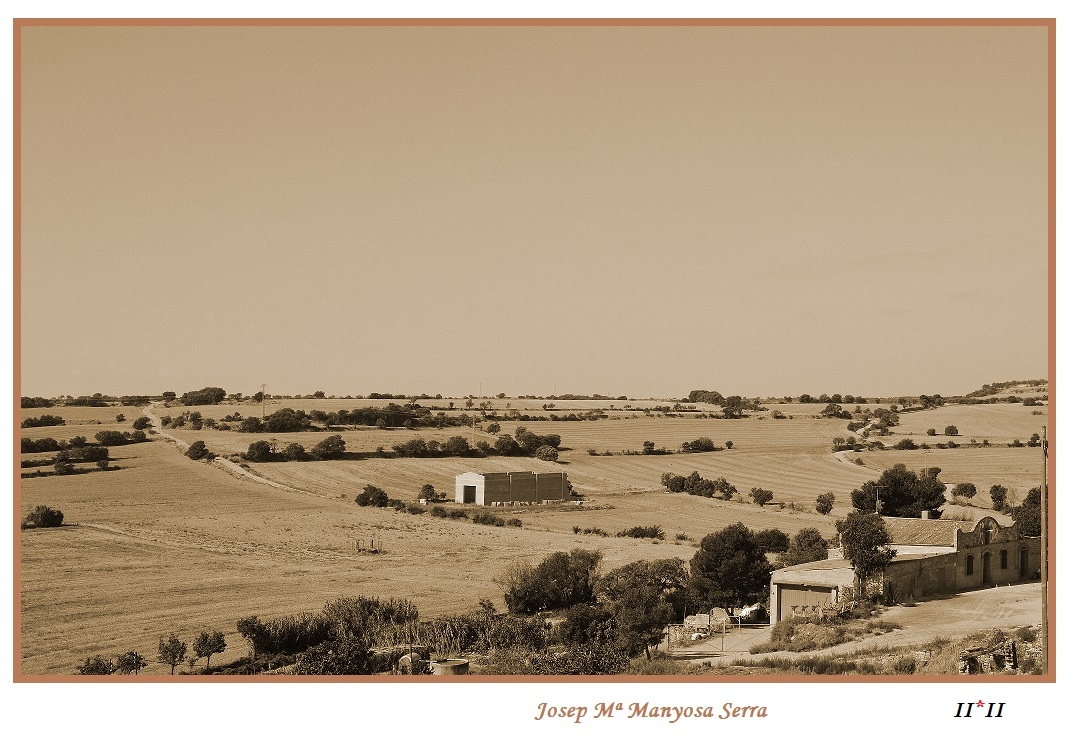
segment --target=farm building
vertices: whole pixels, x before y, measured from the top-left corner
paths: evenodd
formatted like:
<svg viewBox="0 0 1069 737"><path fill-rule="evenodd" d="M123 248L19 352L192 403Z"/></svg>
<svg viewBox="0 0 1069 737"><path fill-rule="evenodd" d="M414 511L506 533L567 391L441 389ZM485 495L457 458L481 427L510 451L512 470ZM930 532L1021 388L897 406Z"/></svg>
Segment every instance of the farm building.
<svg viewBox="0 0 1069 737"><path fill-rule="evenodd" d="M1039 538L1020 537L1016 523L1003 527L991 516L977 521L964 521L898 518L883 518L892 543L888 546L898 552L877 583L888 597L895 601L933 596L989 585L1004 585L1037 579L1039 572ZM837 550L830 559L775 570L771 578L769 611L772 624L790 616L812 616L835 607L852 592L856 583L852 567Z"/></svg>
<svg viewBox="0 0 1069 737"><path fill-rule="evenodd" d="M477 473L470 472L456 476L455 502L490 506L495 505L525 504L548 502L559 502L567 499L567 479L565 473L538 473L524 471L520 472Z"/></svg>

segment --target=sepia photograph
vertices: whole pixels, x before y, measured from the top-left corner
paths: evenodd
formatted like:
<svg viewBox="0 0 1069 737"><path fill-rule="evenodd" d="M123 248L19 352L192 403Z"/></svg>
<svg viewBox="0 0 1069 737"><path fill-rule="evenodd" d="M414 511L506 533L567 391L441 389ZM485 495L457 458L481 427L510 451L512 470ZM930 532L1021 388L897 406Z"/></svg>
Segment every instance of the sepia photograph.
<svg viewBox="0 0 1069 737"><path fill-rule="evenodd" d="M1054 19L1010 20L458 20L14 20L14 423L14 681L19 682L228 682L579 683L1053 683L1054 287ZM762 705L622 700L599 715L693 721L766 717ZM537 698L523 717L542 724L594 707ZM970 691L944 717L1002 717L1001 707Z"/></svg>

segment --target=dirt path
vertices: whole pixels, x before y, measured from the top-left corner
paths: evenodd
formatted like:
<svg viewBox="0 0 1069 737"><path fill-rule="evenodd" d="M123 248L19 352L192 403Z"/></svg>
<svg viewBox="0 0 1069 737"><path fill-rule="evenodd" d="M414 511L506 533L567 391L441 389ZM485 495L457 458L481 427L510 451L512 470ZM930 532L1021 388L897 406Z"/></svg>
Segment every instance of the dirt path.
<svg viewBox="0 0 1069 737"><path fill-rule="evenodd" d="M216 457L211 464L224 469L234 475L276 488L287 491L315 496L324 496L315 493L291 487L256 475L227 459ZM189 444L163 430L160 418L151 411L156 402L140 410L152 423L153 428L158 435L176 444L179 449L184 452L190 448Z"/></svg>
<svg viewBox="0 0 1069 737"><path fill-rule="evenodd" d="M748 652L749 646L768 641L769 629L734 631L726 636L724 650L721 654L720 637L714 637L679 652L677 656L696 662L743 663L771 656L793 658L820 655L843 655L874 647L892 647L923 644L939 638L950 639L959 638L974 632L997 628L1004 630L1041 623L1041 589L1038 583L1021 584L962 592L950 598L924 601L913 607L894 606L883 614L882 619L899 625L900 629L880 635L846 643L822 650L797 653L781 651L752 655Z"/></svg>

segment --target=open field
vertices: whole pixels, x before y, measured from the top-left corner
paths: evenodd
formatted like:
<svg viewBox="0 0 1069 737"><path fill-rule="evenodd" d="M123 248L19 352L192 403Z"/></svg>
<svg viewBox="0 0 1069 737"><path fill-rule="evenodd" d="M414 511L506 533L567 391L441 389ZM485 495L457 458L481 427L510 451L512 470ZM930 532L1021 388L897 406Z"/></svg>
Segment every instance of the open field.
<svg viewBox="0 0 1069 737"><path fill-rule="evenodd" d="M894 463L941 466L945 482L973 481L981 491L973 503L987 505L987 487L1000 482L1021 495L1040 481L1039 448L999 448L862 452L863 467L832 455L832 438L846 436L846 421L814 417L821 405L775 405L795 419L774 420L766 413L737 420L653 416L617 411L598 421L525 423L534 433L562 435L560 465L524 458L382 459L249 464L253 472L306 493L288 492L234 477L217 466L191 461L165 440L111 448L115 471L21 480L21 514L42 503L64 511L66 527L21 532L22 666L24 673L71 673L84 657L135 649L154 656L157 639L173 631L188 640L207 627L225 631L230 646L213 664L244 656L247 647L235 631L236 619L253 614L266 617L317 609L331 598L350 595L399 596L413 599L424 616L470 610L484 596L502 606L501 593L491 578L512 560L538 561L549 552L580 547L602 550L605 570L636 560L676 556L688 561L702 536L739 520L753 529L778 528L790 534L810 525L832 536L836 519L849 511L849 492ZM565 470L585 504L493 510L522 520L523 528L498 528L356 506L352 499L367 482L382 487L392 497L413 501L424 482L452 496L455 475L466 470ZM1018 404L944 408L904 415L898 435L957 423L963 438L1028 439L1031 424L1047 420ZM128 430L140 411L132 407L22 409L22 416L61 415L68 425L21 430L23 437L90 438L99 430ZM253 434L182 428L168 431L187 443L201 438L217 454L239 453L255 440L313 445L329 433ZM442 440L457 434L472 438L472 428L412 431L369 428L341 432L349 451L366 452L417 437ZM731 502L663 492L662 472L723 476L740 491ZM733 449L701 454L619 455L649 440L669 450L703 435ZM600 528L611 534L633 526L659 524L668 534L664 542L573 534L572 527ZM246 416L258 414L259 405L158 408L160 416L194 409L216 419L238 410ZM371 400L287 400L269 408L350 409ZM791 502L796 508L755 507L745 495L753 485L773 490L775 502ZM831 491L838 501L831 516L811 512L816 495ZM384 553L360 552L374 538ZM578 402L558 402L557 412L571 411ZM501 433L514 433L518 422L504 421ZM166 672L154 662L148 672ZM476 440L494 437L477 430Z"/></svg>

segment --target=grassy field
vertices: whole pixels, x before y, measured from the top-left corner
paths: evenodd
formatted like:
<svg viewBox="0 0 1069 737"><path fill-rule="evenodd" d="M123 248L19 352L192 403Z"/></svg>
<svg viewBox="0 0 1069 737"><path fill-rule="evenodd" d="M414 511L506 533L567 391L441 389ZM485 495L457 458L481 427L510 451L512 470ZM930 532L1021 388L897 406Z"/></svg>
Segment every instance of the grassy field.
<svg viewBox="0 0 1069 737"><path fill-rule="evenodd" d="M307 493L284 491L234 477L218 467L184 458L173 444L158 438L152 442L112 448L114 471L22 480L20 504L23 515L39 503L63 510L65 527L20 533L22 668L24 673L72 673L84 657L136 649L153 658L157 639L173 631L189 642L202 629L219 628L231 646L213 664L244 656L247 648L234 629L237 618L254 614L267 617L320 608L330 598L349 595L402 596L414 600L423 615L467 611L483 597L503 603L493 576L512 560L538 561L551 551L582 547L602 550L605 570L636 560L676 556L688 561L702 536L739 520L755 530L776 527L790 533L811 525L831 536L835 519L849 511L849 492L894 463L941 466L946 482L972 481L982 490L973 503L987 505L986 488L997 482L1021 495L1039 482L1039 449L1002 447L860 453L864 466L842 461L831 453L832 437L846 436L846 421L816 418L820 405L775 405L795 419L773 420L765 413L737 421L655 416L618 410L599 421L525 423L533 432L562 435L560 465L523 458L451 459L371 459L322 462L249 464L254 472ZM412 501L425 482L452 496L455 475L468 470L565 470L585 504L494 510L521 519L523 528L498 528L356 506L352 499L366 483L377 484L393 497ZM902 434L957 423L963 439L1025 440L1046 417L1031 414L1036 408L1002 405L942 408L903 416ZM68 425L21 430L24 437L92 437L98 430L129 430L139 411L132 407L23 409L23 418L58 413ZM326 433L268 435L179 429L172 434L188 442L202 438L217 454L239 453L255 440L315 445ZM740 490L731 502L664 493L660 474L693 472L709 477L723 476ZM341 432L350 451L371 451L419 436L441 440L460 433L471 439L471 428L418 431L370 429ZM714 453L643 456L618 453L641 448L644 440L672 450L703 435L734 448ZM330 410L360 406L361 400L287 400L274 407ZM662 543L612 536L621 529L658 524L668 534ZM258 414L258 404L194 408L216 419L238 410L247 416ZM745 495L753 485L772 490L776 504L756 508ZM838 500L831 516L811 512L816 495L831 491ZM557 402L556 412L624 402ZM495 410L522 401L541 410L541 400L494 400ZM604 529L611 536L575 535L572 527ZM383 553L361 552L374 539ZM502 432L515 432L516 422L502 422ZM177 414L187 408L171 407L158 414ZM152 663L149 672L166 673L163 665ZM475 439L493 439L477 430Z"/></svg>

